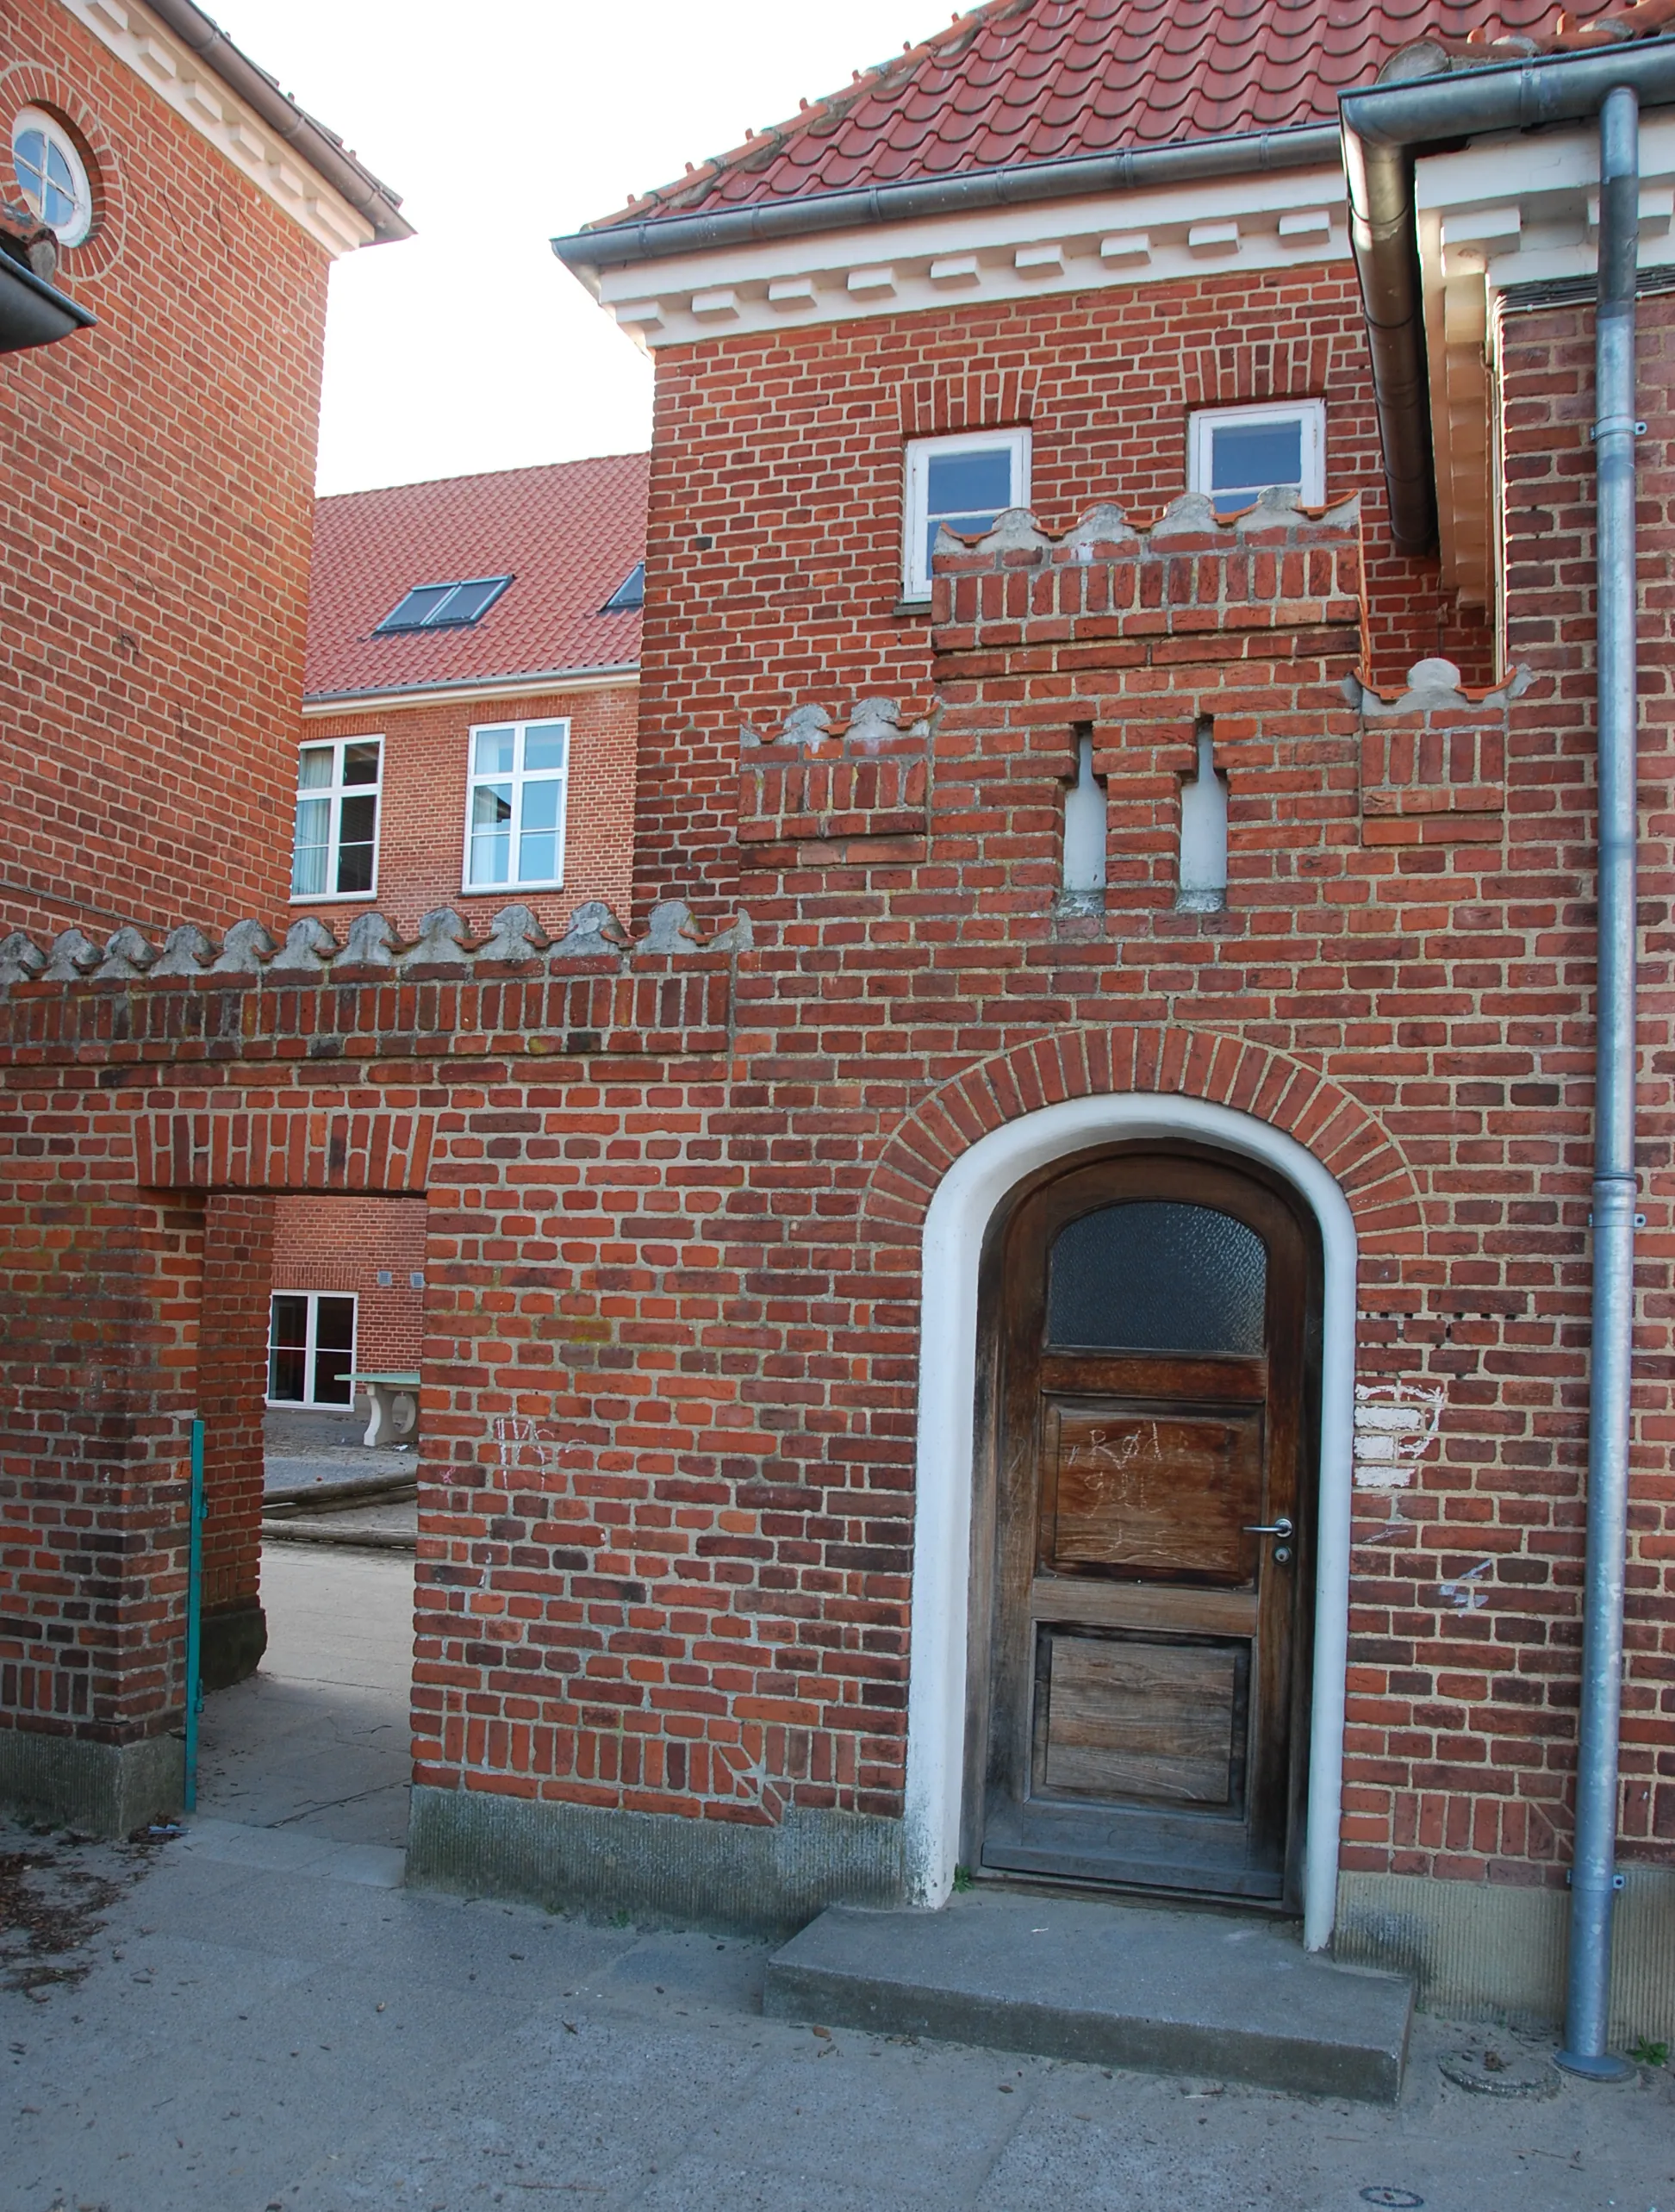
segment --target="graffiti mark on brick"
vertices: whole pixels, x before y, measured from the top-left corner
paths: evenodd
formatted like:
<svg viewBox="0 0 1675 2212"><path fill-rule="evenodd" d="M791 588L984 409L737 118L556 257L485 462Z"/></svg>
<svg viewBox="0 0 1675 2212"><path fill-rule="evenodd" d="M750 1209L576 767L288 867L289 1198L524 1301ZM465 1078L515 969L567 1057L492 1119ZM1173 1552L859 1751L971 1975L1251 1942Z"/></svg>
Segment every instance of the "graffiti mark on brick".
<svg viewBox="0 0 1675 2212"><path fill-rule="evenodd" d="M1412 1469L1435 1438L1446 1396L1446 1386L1398 1381L1386 1384L1357 1385L1355 1393L1354 1481L1356 1488L1385 1490L1408 1487L1412 1480Z"/></svg>
<svg viewBox="0 0 1675 2212"><path fill-rule="evenodd" d="M1464 1573L1438 1586L1438 1596L1444 1603L1462 1612L1483 1610L1488 1603L1488 1592L1480 1579L1493 1573L1493 1559L1485 1559Z"/></svg>

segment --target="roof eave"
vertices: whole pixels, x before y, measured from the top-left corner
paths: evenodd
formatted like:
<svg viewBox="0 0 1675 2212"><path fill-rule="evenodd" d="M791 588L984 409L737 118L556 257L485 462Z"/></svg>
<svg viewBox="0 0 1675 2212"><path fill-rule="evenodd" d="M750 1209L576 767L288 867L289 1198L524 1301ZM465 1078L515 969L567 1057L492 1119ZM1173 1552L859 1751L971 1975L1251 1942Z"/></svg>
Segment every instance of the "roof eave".
<svg viewBox="0 0 1675 2212"><path fill-rule="evenodd" d="M395 242L414 235L413 227L401 213L401 198L344 147L340 141L293 101L190 0L145 0L145 3L174 35L372 227L375 242Z"/></svg>
<svg viewBox="0 0 1675 2212"><path fill-rule="evenodd" d="M1659 39L1587 51L1442 70L1345 94L1340 101L1344 166L1349 190L1351 236L1367 328L1393 541L1404 553L1429 554L1436 543L1437 508L1413 184L1417 156L1491 133L1580 120L1597 113L1606 92L1617 84L1633 85L1645 106L1675 105L1675 40Z"/></svg>
<svg viewBox="0 0 1675 2212"><path fill-rule="evenodd" d="M554 254L579 274L751 243L1085 195L1124 192L1213 178L1310 166L1337 158L1339 130L1324 124L978 171L754 203L707 215L671 215L590 229L552 239Z"/></svg>

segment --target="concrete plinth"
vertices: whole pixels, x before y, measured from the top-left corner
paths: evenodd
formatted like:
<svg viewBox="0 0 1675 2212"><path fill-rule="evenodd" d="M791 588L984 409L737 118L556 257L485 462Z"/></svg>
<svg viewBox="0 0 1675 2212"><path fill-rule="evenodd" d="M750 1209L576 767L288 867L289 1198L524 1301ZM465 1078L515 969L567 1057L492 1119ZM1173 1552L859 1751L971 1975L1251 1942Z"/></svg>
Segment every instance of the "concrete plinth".
<svg viewBox="0 0 1675 2212"><path fill-rule="evenodd" d="M166 1733L119 1745L13 1729L0 1731L0 1804L25 1816L72 1825L101 1837L121 1837L156 1815L176 1812L183 1803L184 1744L180 1735Z"/></svg>
<svg viewBox="0 0 1675 2212"><path fill-rule="evenodd" d="M1399 2096L1413 2002L1406 1978L1339 1967L1305 1953L1290 1925L1239 1916L990 1891L956 1897L941 1912L828 1910L774 1956L769 1963L763 2008L770 2016L885 2032L917 2034L1046 2056L1391 2103Z"/></svg>

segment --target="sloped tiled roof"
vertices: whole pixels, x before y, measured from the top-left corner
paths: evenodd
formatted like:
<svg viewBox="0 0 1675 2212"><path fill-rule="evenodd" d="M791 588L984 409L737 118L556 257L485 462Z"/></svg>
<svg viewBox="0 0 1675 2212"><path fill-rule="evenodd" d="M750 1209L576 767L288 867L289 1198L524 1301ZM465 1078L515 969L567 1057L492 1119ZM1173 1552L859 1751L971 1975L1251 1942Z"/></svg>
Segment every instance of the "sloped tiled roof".
<svg viewBox="0 0 1675 2212"><path fill-rule="evenodd" d="M433 481L321 499L316 508L304 693L310 697L638 664L640 632L639 612L599 613L644 553L649 456L644 452ZM510 573L515 580L474 627L377 636L375 628L414 585Z"/></svg>
<svg viewBox="0 0 1675 2212"><path fill-rule="evenodd" d="M991 0L930 39L856 78L850 86L598 222L592 228L972 171L1334 122L1340 92L1371 82L1393 53L1433 33L1451 42L1511 38L1520 51L1603 42L1660 28L1671 0L1616 7L1580 32L1547 0Z"/></svg>

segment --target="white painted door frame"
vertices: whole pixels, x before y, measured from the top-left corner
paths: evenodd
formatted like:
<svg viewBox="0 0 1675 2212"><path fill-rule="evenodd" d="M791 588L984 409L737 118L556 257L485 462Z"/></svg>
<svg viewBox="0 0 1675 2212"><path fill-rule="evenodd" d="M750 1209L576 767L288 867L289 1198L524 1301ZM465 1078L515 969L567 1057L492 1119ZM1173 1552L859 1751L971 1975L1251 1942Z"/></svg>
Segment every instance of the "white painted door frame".
<svg viewBox="0 0 1675 2212"><path fill-rule="evenodd" d="M1293 1138L1242 1112L1166 1093L1083 1096L1020 1116L982 1137L949 1168L931 1203L923 1229L920 1364L906 1806L906 1854L909 1893L923 1905L941 1905L952 1889L959 1845L964 1761L980 1260L986 1232L998 1208L1023 1180L1055 1161L1106 1143L1188 1139L1263 1162L1278 1172L1313 1212L1323 1249L1322 1394L1314 1644L1304 1888L1304 1939L1311 1950L1329 1943L1335 1917L1342 1795L1354 1419L1357 1243L1353 1216L1341 1187L1320 1162Z"/></svg>

